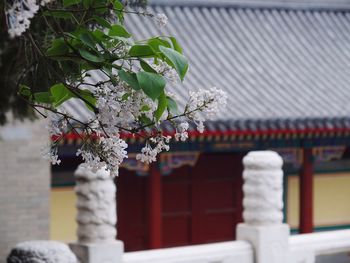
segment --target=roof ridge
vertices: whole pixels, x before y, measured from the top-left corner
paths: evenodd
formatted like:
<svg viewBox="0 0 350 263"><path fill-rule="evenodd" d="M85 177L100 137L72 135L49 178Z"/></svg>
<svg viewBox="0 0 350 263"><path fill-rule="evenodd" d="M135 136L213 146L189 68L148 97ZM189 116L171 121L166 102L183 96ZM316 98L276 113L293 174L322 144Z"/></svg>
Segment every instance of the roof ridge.
<svg viewBox="0 0 350 263"><path fill-rule="evenodd" d="M262 9L278 9L301 10L311 10L350 11L350 0L313 0L269 0L149 0L149 5L154 6L175 6L202 7L221 7Z"/></svg>

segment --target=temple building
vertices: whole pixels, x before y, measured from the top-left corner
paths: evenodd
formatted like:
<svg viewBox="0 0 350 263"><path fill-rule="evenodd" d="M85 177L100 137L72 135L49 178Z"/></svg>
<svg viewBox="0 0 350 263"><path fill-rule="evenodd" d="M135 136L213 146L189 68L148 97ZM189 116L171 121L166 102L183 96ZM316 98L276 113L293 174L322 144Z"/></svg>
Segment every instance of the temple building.
<svg viewBox="0 0 350 263"><path fill-rule="evenodd" d="M226 90L229 98L227 109L217 119L206 123L206 130L202 135L192 128L189 141L172 143L170 152L161 154L158 162L149 166L136 161L133 154L139 150L143 143L142 139L124 135L129 145L130 154L116 180L117 188L118 239L123 240L128 251L231 240L235 239L235 225L242 220L242 158L248 151L271 149L280 153L284 160L285 221L290 224L294 232L306 233L324 230L350 228L350 190L350 1L275 1L175 0L169 1L151 0L148 9L152 12L166 14L170 21L165 28L156 29L151 19L129 15L126 19L126 27L139 39L159 35L174 35L181 44L190 64L189 72L183 84L174 87L176 94L185 105L189 89L205 89L214 86ZM79 136L67 134L59 149L63 164L52 168L51 239L69 241L75 238L74 178L73 174L80 161L74 154L80 143ZM77 103L65 104L66 110L83 119L90 116ZM175 132L169 127L163 127L168 134Z"/></svg>

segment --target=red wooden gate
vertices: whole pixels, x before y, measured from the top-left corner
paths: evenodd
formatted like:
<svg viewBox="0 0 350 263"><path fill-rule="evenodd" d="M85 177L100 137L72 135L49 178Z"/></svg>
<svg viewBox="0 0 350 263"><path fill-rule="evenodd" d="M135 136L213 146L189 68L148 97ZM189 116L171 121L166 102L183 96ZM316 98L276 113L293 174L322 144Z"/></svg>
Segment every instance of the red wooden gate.
<svg viewBox="0 0 350 263"><path fill-rule="evenodd" d="M138 176L133 172L122 169L117 181L117 214L118 218L117 223L117 239L124 240L125 250L128 251L142 250L147 249L148 245L147 223L146 219L147 219L147 177L142 176Z"/></svg>
<svg viewBox="0 0 350 263"><path fill-rule="evenodd" d="M235 225L242 220L242 158L245 154L237 153L217 154L202 154L194 168L186 166L175 170L168 176L162 176L162 246L167 247L230 240L235 239ZM124 241L127 251L145 249L149 248L147 220L149 211L148 207L147 181L150 177L141 177L123 170L118 180L118 238Z"/></svg>
<svg viewBox="0 0 350 263"><path fill-rule="evenodd" d="M242 215L242 154L202 154L194 168L183 168L176 171L167 177L163 177L163 246L173 246L206 243L220 241L231 240L235 238L235 225L241 221Z"/></svg>

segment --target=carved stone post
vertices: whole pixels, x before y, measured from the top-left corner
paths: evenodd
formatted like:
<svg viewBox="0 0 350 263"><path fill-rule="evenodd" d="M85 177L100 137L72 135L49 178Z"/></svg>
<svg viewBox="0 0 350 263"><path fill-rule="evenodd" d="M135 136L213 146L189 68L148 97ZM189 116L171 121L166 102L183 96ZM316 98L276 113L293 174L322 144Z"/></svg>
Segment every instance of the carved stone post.
<svg viewBox="0 0 350 263"><path fill-rule="evenodd" d="M101 169L95 172L91 171L86 165L81 164L75 172L76 184L75 190L77 197L77 215L76 220L78 224L77 234L78 242L70 244L71 249L82 263L118 263L122 261L123 245L122 241L116 241L116 188L113 179L108 171Z"/></svg>
<svg viewBox="0 0 350 263"><path fill-rule="evenodd" d="M255 251L255 258L257 263L275 263L288 262L288 252L289 226L283 223L283 173L282 168L283 160L276 152L270 151L254 151L248 153L243 160L244 168L243 177L244 181L243 190L244 195L243 204L244 211L243 213L244 223L237 225L237 239L251 242Z"/></svg>

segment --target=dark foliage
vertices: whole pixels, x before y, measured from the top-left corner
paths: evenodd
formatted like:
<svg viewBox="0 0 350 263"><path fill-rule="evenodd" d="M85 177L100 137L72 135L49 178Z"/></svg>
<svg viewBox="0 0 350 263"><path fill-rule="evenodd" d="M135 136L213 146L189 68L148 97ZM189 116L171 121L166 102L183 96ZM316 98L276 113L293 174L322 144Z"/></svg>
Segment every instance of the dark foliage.
<svg viewBox="0 0 350 263"><path fill-rule="evenodd" d="M6 1L0 1L0 92L0 125L6 124L6 113L10 111L14 117L19 119L30 118L34 118L34 112L20 96L17 96L19 91L19 83L26 83L32 88L32 92L45 91L52 85L57 82L57 76L51 76L49 69L58 65L45 60L38 54L37 50L29 40L28 31L22 36L14 39L10 39L7 32L6 17L5 18L4 7ZM47 27L42 17L38 14L31 22L31 35L40 43L44 44L50 40L50 31ZM135 0L133 1L124 1L124 3L135 8L145 8L147 0ZM78 68L71 68L70 72L61 72L61 68L56 71L68 75L80 72ZM68 23L59 25L64 29L68 29L71 24ZM42 46L43 50L48 46ZM65 65L65 68L69 68L69 65Z"/></svg>

